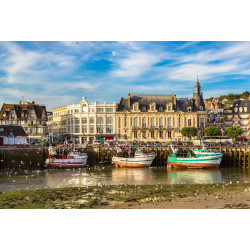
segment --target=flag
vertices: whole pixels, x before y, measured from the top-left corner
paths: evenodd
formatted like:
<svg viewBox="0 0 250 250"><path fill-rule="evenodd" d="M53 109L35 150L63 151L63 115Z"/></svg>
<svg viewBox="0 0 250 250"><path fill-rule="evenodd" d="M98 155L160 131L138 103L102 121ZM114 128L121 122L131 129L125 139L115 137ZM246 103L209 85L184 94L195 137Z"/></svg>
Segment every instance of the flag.
<svg viewBox="0 0 250 250"><path fill-rule="evenodd" d="M214 127L215 126L216 128L216 121L215 116L212 121Z"/></svg>
<svg viewBox="0 0 250 250"><path fill-rule="evenodd" d="M224 131L225 132L223 127L222 129L221 127L221 135L224 135Z"/></svg>

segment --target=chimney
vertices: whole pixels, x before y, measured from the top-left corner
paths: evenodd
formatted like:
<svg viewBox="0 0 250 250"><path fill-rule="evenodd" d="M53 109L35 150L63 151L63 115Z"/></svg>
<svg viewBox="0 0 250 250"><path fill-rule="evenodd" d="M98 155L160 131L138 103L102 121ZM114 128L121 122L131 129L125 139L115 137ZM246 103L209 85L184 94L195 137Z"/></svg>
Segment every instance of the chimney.
<svg viewBox="0 0 250 250"><path fill-rule="evenodd" d="M130 109L130 102L131 96L130 98L130 93L128 93L128 106Z"/></svg>
<svg viewBox="0 0 250 250"><path fill-rule="evenodd" d="M174 102L175 108L177 103L176 97L176 94L174 94Z"/></svg>

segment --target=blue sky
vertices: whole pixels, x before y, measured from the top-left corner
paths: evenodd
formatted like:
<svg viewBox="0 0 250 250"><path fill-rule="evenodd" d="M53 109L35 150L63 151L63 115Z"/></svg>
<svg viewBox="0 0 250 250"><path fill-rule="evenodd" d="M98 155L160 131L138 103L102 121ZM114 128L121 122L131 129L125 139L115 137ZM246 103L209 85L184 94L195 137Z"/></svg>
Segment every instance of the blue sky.
<svg viewBox="0 0 250 250"><path fill-rule="evenodd" d="M191 97L198 73L199 78L205 98L230 93L240 93L246 90L250 91L250 42L0 42L0 103L16 103L23 98L28 101L34 100L38 103L47 105L47 110L64 105L79 102L84 95L89 101L112 102L118 102L121 96L127 97L128 92L140 94L145 93L171 94L176 93L178 97Z"/></svg>

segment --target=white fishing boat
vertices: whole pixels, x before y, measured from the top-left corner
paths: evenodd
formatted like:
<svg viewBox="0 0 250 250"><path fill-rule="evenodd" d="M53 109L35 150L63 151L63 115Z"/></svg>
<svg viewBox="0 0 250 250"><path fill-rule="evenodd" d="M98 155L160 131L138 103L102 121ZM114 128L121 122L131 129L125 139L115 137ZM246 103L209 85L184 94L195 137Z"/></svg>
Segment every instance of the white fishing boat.
<svg viewBox="0 0 250 250"><path fill-rule="evenodd" d="M156 156L154 152L150 153L145 153L141 150L137 150L135 153L134 157L129 157L113 156L112 161L116 166L125 167L149 167L152 163L155 157Z"/></svg>
<svg viewBox="0 0 250 250"><path fill-rule="evenodd" d="M82 153L77 150L72 150L66 155L68 156L58 155L55 149L53 148L49 148L49 157L46 159L45 164L47 166L53 168L76 168L83 167L86 165L88 156L87 155L86 153Z"/></svg>

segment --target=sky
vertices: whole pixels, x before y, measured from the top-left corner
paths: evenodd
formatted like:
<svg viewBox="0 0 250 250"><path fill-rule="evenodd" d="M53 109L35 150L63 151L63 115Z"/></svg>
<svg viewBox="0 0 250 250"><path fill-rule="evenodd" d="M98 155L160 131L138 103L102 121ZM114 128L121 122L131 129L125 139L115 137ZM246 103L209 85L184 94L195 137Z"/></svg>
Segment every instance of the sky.
<svg viewBox="0 0 250 250"><path fill-rule="evenodd" d="M250 42L125 42L68 42L0 42L0 106L4 103L17 103L21 100L32 101L46 106L49 112L54 108L80 102L83 96L89 101L110 102L119 102L120 97L127 97L128 93L137 94L177 94L177 98L192 96L197 76L198 74L204 98L213 97L230 93L241 93L247 90L250 91Z"/></svg>

